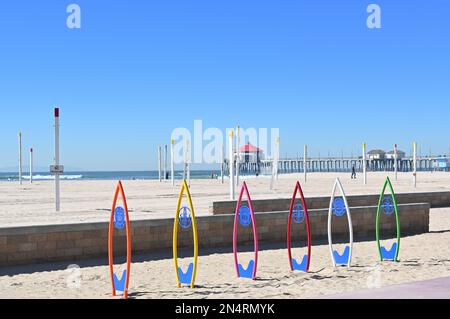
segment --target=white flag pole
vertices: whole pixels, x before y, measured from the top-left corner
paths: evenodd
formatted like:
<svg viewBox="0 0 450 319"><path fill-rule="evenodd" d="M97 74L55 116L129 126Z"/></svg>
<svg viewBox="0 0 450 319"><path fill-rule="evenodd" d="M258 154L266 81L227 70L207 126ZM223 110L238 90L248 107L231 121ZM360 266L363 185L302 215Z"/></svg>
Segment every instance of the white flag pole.
<svg viewBox="0 0 450 319"><path fill-rule="evenodd" d="M236 135L236 187L239 187L240 183L240 126L237 126Z"/></svg>
<svg viewBox="0 0 450 319"><path fill-rule="evenodd" d="M221 155L222 159L221 164L221 183L224 184L224 171L225 149L225 144L222 144L222 151Z"/></svg>
<svg viewBox="0 0 450 319"><path fill-rule="evenodd" d="M417 142L414 142L413 145L413 184L416 189L417 183Z"/></svg>
<svg viewBox="0 0 450 319"><path fill-rule="evenodd" d="M160 145L158 148L158 171L159 181L162 182L162 149Z"/></svg>
<svg viewBox="0 0 450 319"><path fill-rule="evenodd" d="M172 186L175 186L174 168L174 141L175 140L171 139L171 146L170 150L171 154L171 178Z"/></svg>
<svg viewBox="0 0 450 319"><path fill-rule="evenodd" d="M191 155L190 148L190 142L189 139L186 143L186 161L187 175L187 179L188 185L190 188L191 177L191 173L190 153Z"/></svg>
<svg viewBox="0 0 450 319"><path fill-rule="evenodd" d="M280 150L280 137L278 137L277 140L277 145L276 150L277 148L277 153L276 170L276 179L278 182L278 170L279 166Z"/></svg>
<svg viewBox="0 0 450 319"><path fill-rule="evenodd" d="M164 178L162 179L167 180L168 161L168 147L169 146L165 145L164 152Z"/></svg>
<svg viewBox="0 0 450 319"><path fill-rule="evenodd" d="M23 172L22 157L22 134L23 133L19 132L18 139L18 146L19 164L19 184L22 185L22 176Z"/></svg>
<svg viewBox="0 0 450 319"><path fill-rule="evenodd" d="M235 132L231 131L229 137L229 170L230 190L230 199L233 200L235 199L235 192L234 173L234 133Z"/></svg>
<svg viewBox="0 0 450 319"><path fill-rule="evenodd" d="M394 161L395 177L396 182L398 179L398 146L396 143L394 146Z"/></svg>
<svg viewBox="0 0 450 319"><path fill-rule="evenodd" d="M30 183L33 183L33 148L30 148Z"/></svg>
<svg viewBox="0 0 450 319"><path fill-rule="evenodd" d="M367 169L366 152L366 147L367 147L366 143L363 143L362 148L363 152L362 156L363 164L363 184L366 185L367 185Z"/></svg>
<svg viewBox="0 0 450 319"><path fill-rule="evenodd" d="M307 157L308 147L306 144L304 147L304 179L306 183L307 180Z"/></svg>

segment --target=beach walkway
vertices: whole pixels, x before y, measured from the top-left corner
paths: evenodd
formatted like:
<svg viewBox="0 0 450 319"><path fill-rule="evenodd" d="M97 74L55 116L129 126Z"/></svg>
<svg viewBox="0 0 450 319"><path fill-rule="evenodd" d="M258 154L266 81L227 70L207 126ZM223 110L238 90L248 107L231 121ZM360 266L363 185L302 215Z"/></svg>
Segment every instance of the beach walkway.
<svg viewBox="0 0 450 319"><path fill-rule="evenodd" d="M425 281L421 281L404 284L394 285L386 287L375 289L366 290L358 292L334 295L324 297L324 299L450 299L450 277L445 277Z"/></svg>

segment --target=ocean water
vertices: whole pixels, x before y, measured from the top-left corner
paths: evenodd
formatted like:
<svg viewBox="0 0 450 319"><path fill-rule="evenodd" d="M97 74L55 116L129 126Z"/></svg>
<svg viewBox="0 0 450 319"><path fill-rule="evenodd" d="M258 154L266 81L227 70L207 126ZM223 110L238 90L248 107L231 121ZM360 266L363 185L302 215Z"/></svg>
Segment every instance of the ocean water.
<svg viewBox="0 0 450 319"><path fill-rule="evenodd" d="M115 172L68 172L60 176L61 180L158 180L159 176L158 171L117 171ZM191 173L191 179L211 179L213 173L214 174L220 177L220 171L212 170L193 170ZM39 181L52 180L55 178L47 172L37 172L33 174L33 180ZM0 181L18 181L19 177L18 172L10 173L0 173ZM183 171L175 171L175 179L182 179L183 175ZM23 180L29 180L29 173L23 173Z"/></svg>

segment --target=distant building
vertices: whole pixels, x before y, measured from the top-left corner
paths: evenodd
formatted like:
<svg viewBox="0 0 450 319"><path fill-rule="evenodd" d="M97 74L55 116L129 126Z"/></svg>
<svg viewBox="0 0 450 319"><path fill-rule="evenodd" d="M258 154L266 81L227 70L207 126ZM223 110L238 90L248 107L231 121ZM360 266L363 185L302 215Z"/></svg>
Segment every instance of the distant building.
<svg viewBox="0 0 450 319"><path fill-rule="evenodd" d="M393 150L388 152L387 152L385 156L387 160L388 159L395 159L395 151ZM406 157L406 153L404 151L398 150L397 151L397 158L400 160Z"/></svg>
<svg viewBox="0 0 450 319"><path fill-rule="evenodd" d="M241 147L239 152L239 156L240 162L258 162L264 159L265 155L263 150L257 147L256 147L249 143L247 143L247 144Z"/></svg>
<svg viewBox="0 0 450 319"><path fill-rule="evenodd" d="M369 159L372 160L378 160L385 159L386 153L385 151L378 149L374 150L372 150L368 152Z"/></svg>
<svg viewBox="0 0 450 319"><path fill-rule="evenodd" d="M450 159L447 157L443 156L438 158L437 157L435 164L434 162L433 168L437 170L441 170L448 171L450 168Z"/></svg>

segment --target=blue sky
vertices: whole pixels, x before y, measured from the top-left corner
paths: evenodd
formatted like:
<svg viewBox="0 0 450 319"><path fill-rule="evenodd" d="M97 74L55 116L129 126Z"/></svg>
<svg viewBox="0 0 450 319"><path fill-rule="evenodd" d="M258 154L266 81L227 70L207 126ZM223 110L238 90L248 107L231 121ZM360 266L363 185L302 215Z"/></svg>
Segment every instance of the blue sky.
<svg viewBox="0 0 450 319"><path fill-rule="evenodd" d="M0 168L17 167L17 131L22 130L24 149L33 146L36 151L36 166L46 167L52 162L53 134L53 106L61 107L61 160L66 166L89 170L143 170L156 168L156 145L167 143L175 127L193 128L194 119L202 119L205 127L227 128L239 124L244 127L278 127L281 131L281 153L293 156L302 151L303 144L309 144L312 155L347 154L359 152L361 141L367 141L369 148L391 149L394 142L409 154L412 140L418 140L422 154L450 152L450 116L450 0L413 1L349 0L246 0L82 1L18 0L3 3L0 7L0 150ZM366 27L366 8L371 3L380 4L382 11L382 29L371 30ZM75 2L81 7L82 28L74 31L66 27L66 6Z"/></svg>

